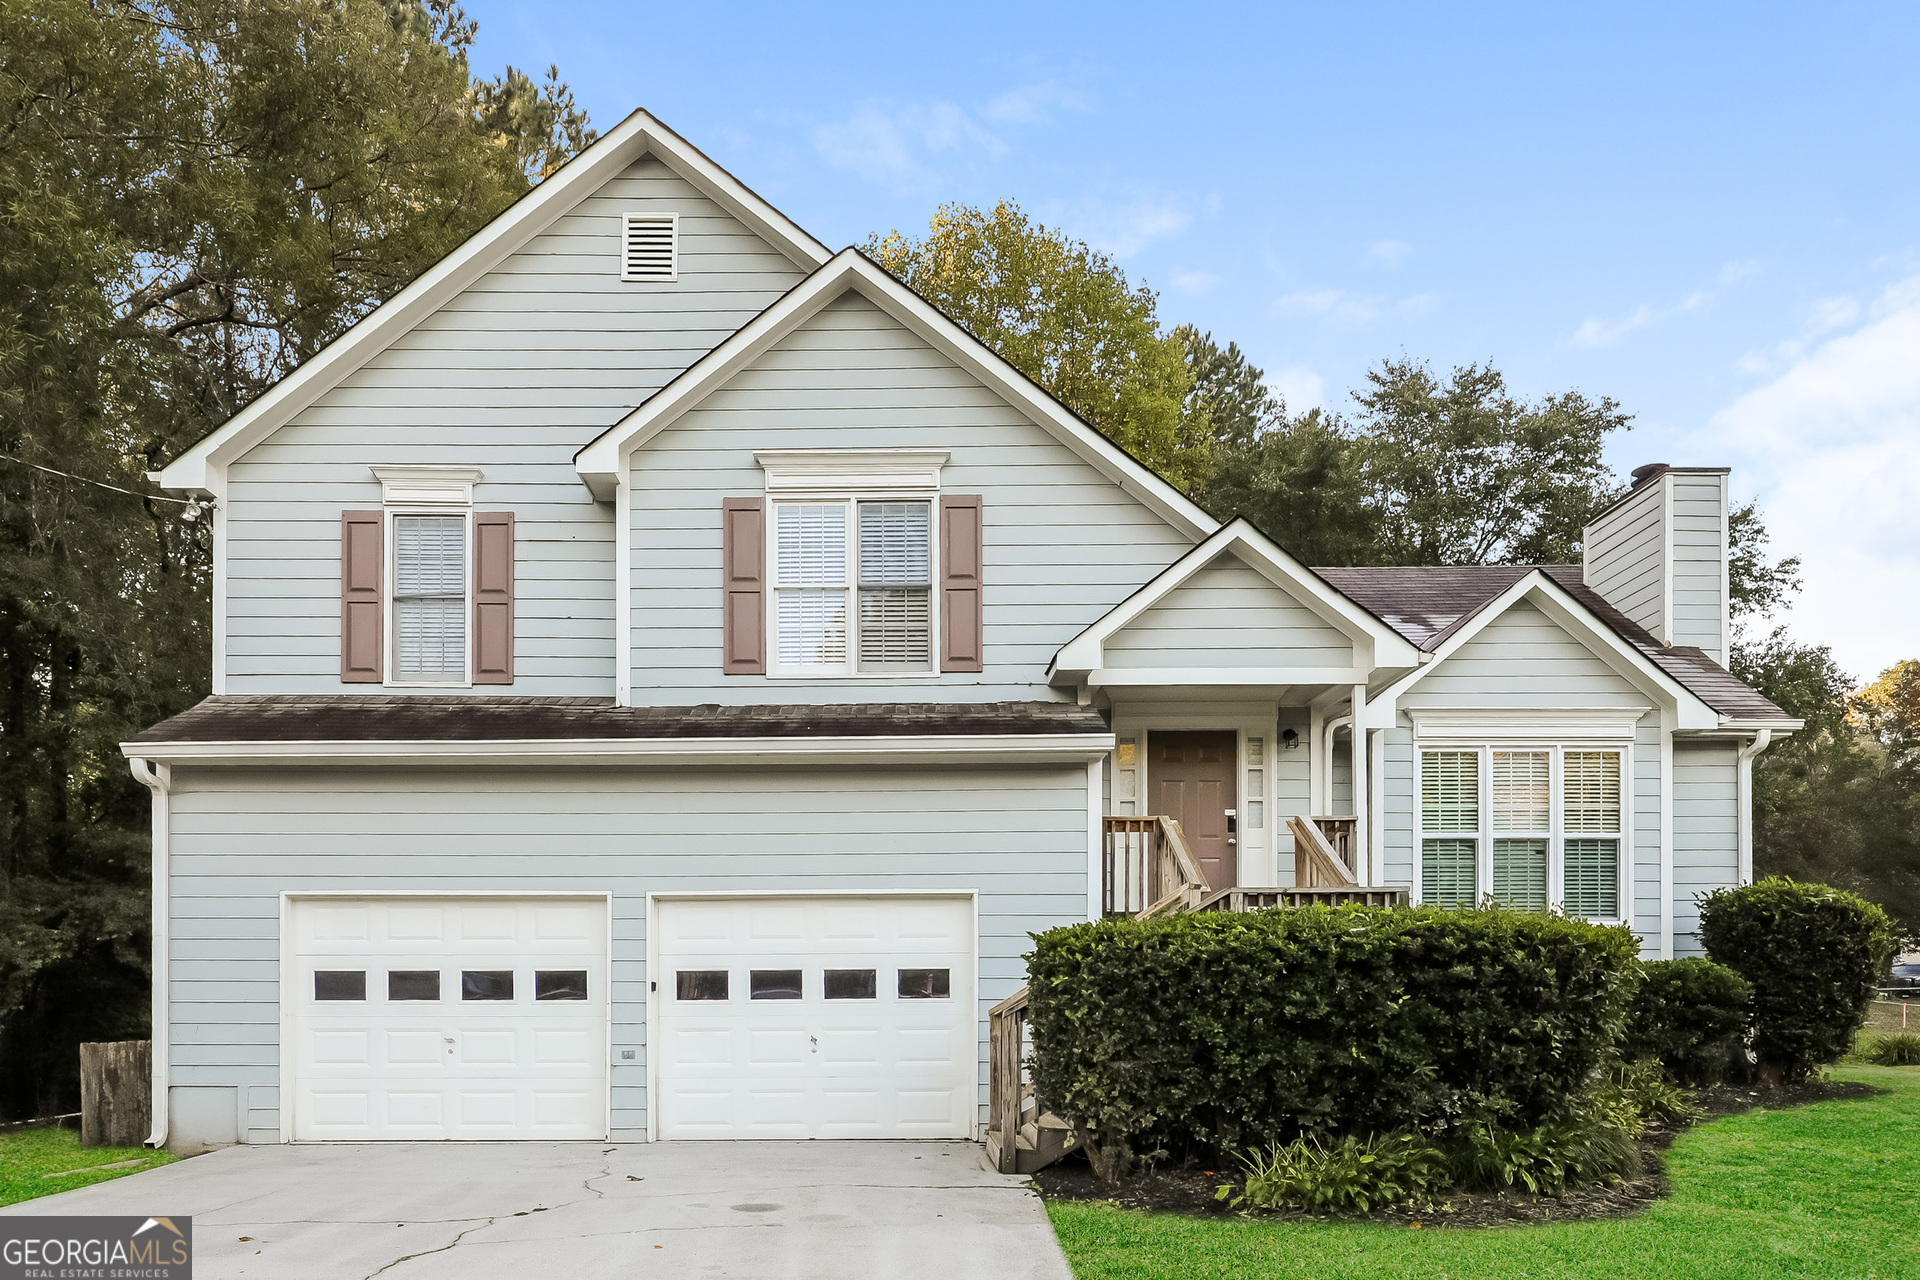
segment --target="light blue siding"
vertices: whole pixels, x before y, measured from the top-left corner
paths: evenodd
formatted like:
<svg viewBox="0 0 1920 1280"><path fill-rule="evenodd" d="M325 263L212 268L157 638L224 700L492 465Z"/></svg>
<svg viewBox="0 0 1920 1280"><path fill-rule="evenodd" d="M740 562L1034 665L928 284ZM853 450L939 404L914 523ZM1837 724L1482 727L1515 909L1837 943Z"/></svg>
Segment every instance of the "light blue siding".
<svg viewBox="0 0 1920 1280"><path fill-rule="evenodd" d="M1191 548L1189 541L1044 430L865 299L851 293L830 305L634 454L631 466L633 545L633 698L639 704L1052 699L1043 676L1055 651ZM756 449L879 447L944 450L951 455L940 480L943 492L983 495L985 669L982 673L843 678L722 676L721 506L725 497L761 495L765 484Z"/></svg>
<svg viewBox="0 0 1920 1280"><path fill-rule="evenodd" d="M1645 486L1585 528L1583 548L1583 582L1656 637L1664 629L1666 554L1664 531L1664 488L1658 481Z"/></svg>
<svg viewBox="0 0 1920 1280"><path fill-rule="evenodd" d="M1726 534L1725 475L1716 474L1677 474L1669 477L1672 485L1673 559L1672 644L1698 646L1724 662L1727 603L1723 567Z"/></svg>
<svg viewBox="0 0 1920 1280"><path fill-rule="evenodd" d="M1403 708L1645 707L1650 700L1608 665L1529 602L1522 600L1486 625L1473 639L1440 663L1399 701Z"/></svg>
<svg viewBox="0 0 1920 1280"><path fill-rule="evenodd" d="M1676 955L1700 954L1698 895L1738 883L1738 849L1739 827L1737 769L1739 743L1720 741L1695 744L1677 743L1675 748L1674 843L1675 847L1674 906Z"/></svg>
<svg viewBox="0 0 1920 1280"><path fill-rule="evenodd" d="M1229 553L1221 555L1112 637L1104 645L1105 661L1109 667L1138 669L1228 667L1345 667L1353 664L1352 642L1288 593Z"/></svg>
<svg viewBox="0 0 1920 1280"><path fill-rule="evenodd" d="M435 771L176 770L172 813L170 1000L173 1085L240 1087L256 1141L278 1140L280 893L422 890L453 894L479 890L612 892L613 1045L643 1050L637 1063L610 1068L617 1139L645 1136L646 893L725 890L976 891L980 932L981 1104L985 1104L985 1010L1022 984L1029 933L1087 918L1087 778L1083 766L922 770L622 771L588 769Z"/></svg>
<svg viewBox="0 0 1920 1280"><path fill-rule="evenodd" d="M436 464L478 467L486 477L475 489L475 509L516 512L516 681L511 685L480 686L475 694L605 696L614 691L614 524L610 507L594 503L573 469L573 454L797 282L802 274L793 264L655 159L639 161L231 466L224 515L227 543L227 692L351 693L339 680L340 511L379 508L382 494L370 465ZM633 284L618 280L622 212L679 212L682 264L678 284Z"/></svg>
<svg viewBox="0 0 1920 1280"><path fill-rule="evenodd" d="M1295 747L1289 751L1279 736L1273 738L1268 755L1274 775L1276 813L1269 819L1275 851L1276 885L1295 884L1296 865L1294 839L1285 822L1291 816L1311 817L1310 807L1310 763L1314 749L1310 739L1310 714L1307 708L1283 708L1278 713L1277 731L1280 735L1290 728L1298 735Z"/></svg>

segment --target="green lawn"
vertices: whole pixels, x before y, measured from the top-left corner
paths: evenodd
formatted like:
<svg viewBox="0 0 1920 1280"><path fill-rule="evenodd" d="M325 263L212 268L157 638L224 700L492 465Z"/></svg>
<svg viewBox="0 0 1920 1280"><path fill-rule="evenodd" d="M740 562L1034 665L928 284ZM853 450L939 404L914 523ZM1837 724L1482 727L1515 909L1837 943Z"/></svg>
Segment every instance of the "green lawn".
<svg viewBox="0 0 1920 1280"><path fill-rule="evenodd" d="M1304 1280L1757 1280L1767 1277L1895 1280L1920 1276L1920 1068L1848 1066L1833 1077L1889 1088L1891 1095L1717 1119L1679 1138L1667 1156L1675 1193L1636 1219L1473 1230L1413 1229L1368 1225L1157 1216L1087 1202L1050 1202L1048 1211L1078 1280L1270 1276Z"/></svg>
<svg viewBox="0 0 1920 1280"><path fill-rule="evenodd" d="M136 1149L80 1147L78 1133L71 1129L45 1128L0 1135L0 1205L11 1204L111 1179L170 1163L179 1158L169 1153ZM111 1169L98 1168L110 1164L122 1165Z"/></svg>

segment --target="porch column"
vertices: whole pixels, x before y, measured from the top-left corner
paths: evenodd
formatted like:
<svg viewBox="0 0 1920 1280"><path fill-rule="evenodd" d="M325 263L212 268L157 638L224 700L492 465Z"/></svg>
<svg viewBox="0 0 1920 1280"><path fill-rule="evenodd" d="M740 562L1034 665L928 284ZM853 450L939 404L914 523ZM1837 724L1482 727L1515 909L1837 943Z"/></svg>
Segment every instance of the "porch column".
<svg viewBox="0 0 1920 1280"><path fill-rule="evenodd" d="M1353 801L1354 805L1353 866L1349 869L1362 884L1372 883L1367 872L1370 860L1370 793L1368 735L1363 725L1367 688L1364 684L1355 684L1352 694L1352 726L1350 736Z"/></svg>

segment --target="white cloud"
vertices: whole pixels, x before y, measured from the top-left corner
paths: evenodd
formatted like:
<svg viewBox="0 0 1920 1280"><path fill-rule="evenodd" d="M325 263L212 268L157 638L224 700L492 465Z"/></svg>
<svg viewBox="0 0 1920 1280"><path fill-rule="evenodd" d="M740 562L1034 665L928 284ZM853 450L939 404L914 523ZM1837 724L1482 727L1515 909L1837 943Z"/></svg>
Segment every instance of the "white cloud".
<svg viewBox="0 0 1920 1280"><path fill-rule="evenodd" d="M1629 334L1652 323L1656 317L1652 306L1642 304L1629 316L1623 319L1610 321L1595 317L1588 317L1569 339L1573 346L1587 348L1600 348L1614 346Z"/></svg>
<svg viewBox="0 0 1920 1280"><path fill-rule="evenodd" d="M1277 299L1273 307L1280 313L1352 324L1364 324L1373 320L1385 304L1385 299L1336 288L1319 288L1294 291Z"/></svg>
<svg viewBox="0 0 1920 1280"><path fill-rule="evenodd" d="M1070 208L1043 219L1118 259L1129 258L1155 241L1182 234L1194 221L1182 200L1155 193L1145 193L1113 199L1089 196Z"/></svg>
<svg viewBox="0 0 1920 1280"><path fill-rule="evenodd" d="M1886 290L1857 328L1819 341L1770 382L1741 396L1718 414L1700 444L1736 466L1736 487L1759 491L1776 554L1802 556L1806 586L1788 622L1801 639L1830 645L1844 668L1866 679L1898 659L1920 656L1920 511L1920 341L1920 275Z"/></svg>
<svg viewBox="0 0 1920 1280"><path fill-rule="evenodd" d="M1365 264L1391 270L1398 267L1413 253L1412 245L1398 240L1388 239L1375 242L1369 247L1364 257Z"/></svg>
<svg viewBox="0 0 1920 1280"><path fill-rule="evenodd" d="M1003 131L1048 125L1060 112L1088 110L1092 99L1051 81L1004 91L974 106L946 99L910 101L870 100L857 104L843 120L819 123L813 130L814 149L830 165L903 190L922 190L937 185L943 177L942 167L961 161L998 160L1013 150Z"/></svg>
<svg viewBox="0 0 1920 1280"><path fill-rule="evenodd" d="M1192 296L1204 295L1214 289L1221 281L1221 277L1211 272L1203 271L1175 272L1168 286L1175 292Z"/></svg>
<svg viewBox="0 0 1920 1280"><path fill-rule="evenodd" d="M1326 384L1324 378L1306 365L1293 365L1269 373L1266 379L1269 386L1281 396L1291 413L1298 413L1324 404Z"/></svg>

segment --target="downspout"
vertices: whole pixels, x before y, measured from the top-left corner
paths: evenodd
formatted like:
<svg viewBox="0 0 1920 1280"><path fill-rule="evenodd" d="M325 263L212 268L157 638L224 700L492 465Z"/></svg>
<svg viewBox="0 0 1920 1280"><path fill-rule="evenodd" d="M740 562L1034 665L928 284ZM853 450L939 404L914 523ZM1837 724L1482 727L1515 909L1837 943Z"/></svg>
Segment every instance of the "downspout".
<svg viewBox="0 0 1920 1280"><path fill-rule="evenodd" d="M1738 753L1737 777L1738 863L1738 883L1742 885L1751 884L1753 877L1752 765L1755 757L1767 749L1770 744L1772 733L1770 729L1763 728L1758 730L1751 742L1741 747Z"/></svg>
<svg viewBox="0 0 1920 1280"><path fill-rule="evenodd" d="M1338 729L1349 726L1355 718L1350 714L1325 718L1323 723L1320 746L1320 771L1323 779L1321 791L1322 815L1334 817L1333 769L1333 744Z"/></svg>
<svg viewBox="0 0 1920 1280"><path fill-rule="evenodd" d="M169 979L170 939L169 866L170 798L170 766L134 756L129 761L132 775L152 792L151 907L152 911L151 1048L151 1100L152 1130L144 1145L156 1149L164 1148L168 1136L170 1107L168 1090L170 1034Z"/></svg>
<svg viewBox="0 0 1920 1280"><path fill-rule="evenodd" d="M1385 830L1384 762L1385 748L1384 730L1376 729L1369 731L1370 751L1369 777L1372 785L1378 793L1377 802L1370 804L1370 827L1368 849L1368 873L1362 881L1363 885L1376 885L1385 883L1384 870Z"/></svg>

